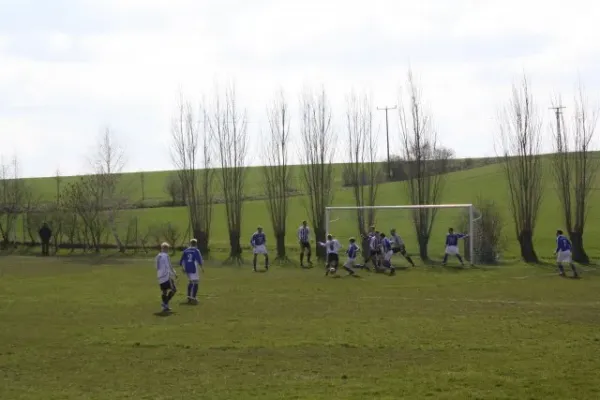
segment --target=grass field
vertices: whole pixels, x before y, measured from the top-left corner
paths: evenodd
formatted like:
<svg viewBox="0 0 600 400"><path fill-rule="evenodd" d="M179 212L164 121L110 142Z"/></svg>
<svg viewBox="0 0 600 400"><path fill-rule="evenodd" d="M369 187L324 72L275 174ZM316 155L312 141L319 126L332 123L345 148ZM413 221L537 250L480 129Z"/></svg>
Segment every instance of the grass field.
<svg viewBox="0 0 600 400"><path fill-rule="evenodd" d="M322 269L273 268L269 273L252 274L248 268L208 268L201 285L199 306L180 305L186 295L179 293L173 301L174 314L167 317L155 315L159 308L159 293L150 260L69 258L1 257L0 270L0 400L29 399L303 399L591 399L600 398L600 361L596 355L600 349L600 310L598 273L591 267L579 281L555 277L553 267L509 266L487 269L417 268L398 272L396 277L364 274L362 279L322 277ZM180 290L186 281L179 279Z"/></svg>

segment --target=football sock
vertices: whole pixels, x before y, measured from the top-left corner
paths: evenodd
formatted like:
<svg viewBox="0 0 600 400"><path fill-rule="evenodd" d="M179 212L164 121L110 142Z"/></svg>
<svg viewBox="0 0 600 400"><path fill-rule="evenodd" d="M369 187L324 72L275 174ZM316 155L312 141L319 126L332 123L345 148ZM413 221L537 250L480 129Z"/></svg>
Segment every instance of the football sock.
<svg viewBox="0 0 600 400"><path fill-rule="evenodd" d="M457 257L458 259L461 263L462 265L463 261L463 260L461 256L457 254Z"/></svg>
<svg viewBox="0 0 600 400"><path fill-rule="evenodd" d="M167 301L164 303L168 304L168 302L172 299L175 294L175 293L176 292L171 290L167 295Z"/></svg>
<svg viewBox="0 0 600 400"><path fill-rule="evenodd" d="M196 299L199 287L199 285L198 283L194 283L193 285L192 292L192 298Z"/></svg>
<svg viewBox="0 0 600 400"><path fill-rule="evenodd" d="M189 284L188 282L187 293L187 297L189 298L193 297L193 289L194 285L191 281Z"/></svg>
<svg viewBox="0 0 600 400"><path fill-rule="evenodd" d="M344 266L344 269L350 274L354 274L354 272L350 267Z"/></svg>
<svg viewBox="0 0 600 400"><path fill-rule="evenodd" d="M558 267L561 274L564 274L565 272L563 267L562 264L558 264Z"/></svg>
<svg viewBox="0 0 600 400"><path fill-rule="evenodd" d="M407 256L405 257L408 262L414 267L415 265L410 256Z"/></svg>
<svg viewBox="0 0 600 400"><path fill-rule="evenodd" d="M303 265L304 257L304 252L303 250L300 254L300 264Z"/></svg>
<svg viewBox="0 0 600 400"><path fill-rule="evenodd" d="M575 276L579 275L578 274L576 268L574 264L571 264L571 268Z"/></svg>
<svg viewBox="0 0 600 400"><path fill-rule="evenodd" d="M169 300L167 295L163 293L161 297L162 301L162 303L166 305L167 304Z"/></svg>
<svg viewBox="0 0 600 400"><path fill-rule="evenodd" d="M448 259L448 254L445 254L443 260L443 264L446 264Z"/></svg>
<svg viewBox="0 0 600 400"><path fill-rule="evenodd" d="M265 265L268 269L269 263L269 259L267 255L265 255Z"/></svg>

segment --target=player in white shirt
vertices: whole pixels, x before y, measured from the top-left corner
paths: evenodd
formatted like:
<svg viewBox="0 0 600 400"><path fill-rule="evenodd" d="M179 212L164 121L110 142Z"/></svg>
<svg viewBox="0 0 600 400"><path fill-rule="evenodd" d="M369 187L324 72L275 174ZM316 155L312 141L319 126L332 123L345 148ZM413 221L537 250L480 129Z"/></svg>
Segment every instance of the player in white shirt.
<svg viewBox="0 0 600 400"><path fill-rule="evenodd" d="M307 261L309 265L312 265L311 258L310 235L310 229L306 220L301 222L302 223L298 230L297 234L300 246L300 261L301 267L304 267L304 260L305 252L306 250Z"/></svg>
<svg viewBox="0 0 600 400"><path fill-rule="evenodd" d="M175 270L173 269L169 255L169 244L165 242L161 246L161 252L155 257L155 263L158 281L162 294L162 301L161 306L163 311L166 312L170 311L169 302L177 291L174 280L177 276Z"/></svg>
<svg viewBox="0 0 600 400"><path fill-rule="evenodd" d="M405 244L401 237L397 234L396 229L391 229L390 234L390 241L392 242L393 250L394 254L399 253L412 265L410 266L416 267L411 257L407 254Z"/></svg>
<svg viewBox="0 0 600 400"><path fill-rule="evenodd" d="M326 248L327 255L326 270L326 277L330 272L330 268L334 268L333 275L337 272L339 261L339 256L338 252L342 247L338 240L334 239L333 235L329 234L325 243L321 242L317 243L321 246Z"/></svg>

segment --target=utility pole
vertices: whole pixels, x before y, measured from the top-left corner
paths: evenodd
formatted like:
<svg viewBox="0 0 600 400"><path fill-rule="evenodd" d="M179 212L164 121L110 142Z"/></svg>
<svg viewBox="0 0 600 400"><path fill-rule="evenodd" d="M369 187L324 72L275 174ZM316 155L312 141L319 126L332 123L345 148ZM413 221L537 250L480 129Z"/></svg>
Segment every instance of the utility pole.
<svg viewBox="0 0 600 400"><path fill-rule="evenodd" d="M392 179L392 171L391 167L390 150L389 133L388 112L389 110L393 110L397 108L395 105L391 107L386 106L384 107L378 107L377 109L381 111L385 111L386 132L387 154L387 160L388 178Z"/></svg>
<svg viewBox="0 0 600 400"><path fill-rule="evenodd" d="M559 105L554 107L550 107L551 110L554 110L556 119L556 123L557 135L558 140L561 145L565 145L562 143L561 124L560 125L562 110L566 108L565 106L561 106Z"/></svg>

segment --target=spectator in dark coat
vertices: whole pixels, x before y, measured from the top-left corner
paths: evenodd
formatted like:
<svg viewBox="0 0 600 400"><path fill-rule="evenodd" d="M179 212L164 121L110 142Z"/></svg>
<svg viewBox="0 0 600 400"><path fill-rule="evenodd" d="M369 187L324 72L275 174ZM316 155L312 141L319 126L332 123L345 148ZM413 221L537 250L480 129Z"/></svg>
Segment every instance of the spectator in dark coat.
<svg viewBox="0 0 600 400"><path fill-rule="evenodd" d="M48 256L49 254L49 250L50 240L52 236L52 231L47 223L44 223L40 230L39 231L39 235L41 240L42 246L42 255L44 256Z"/></svg>

